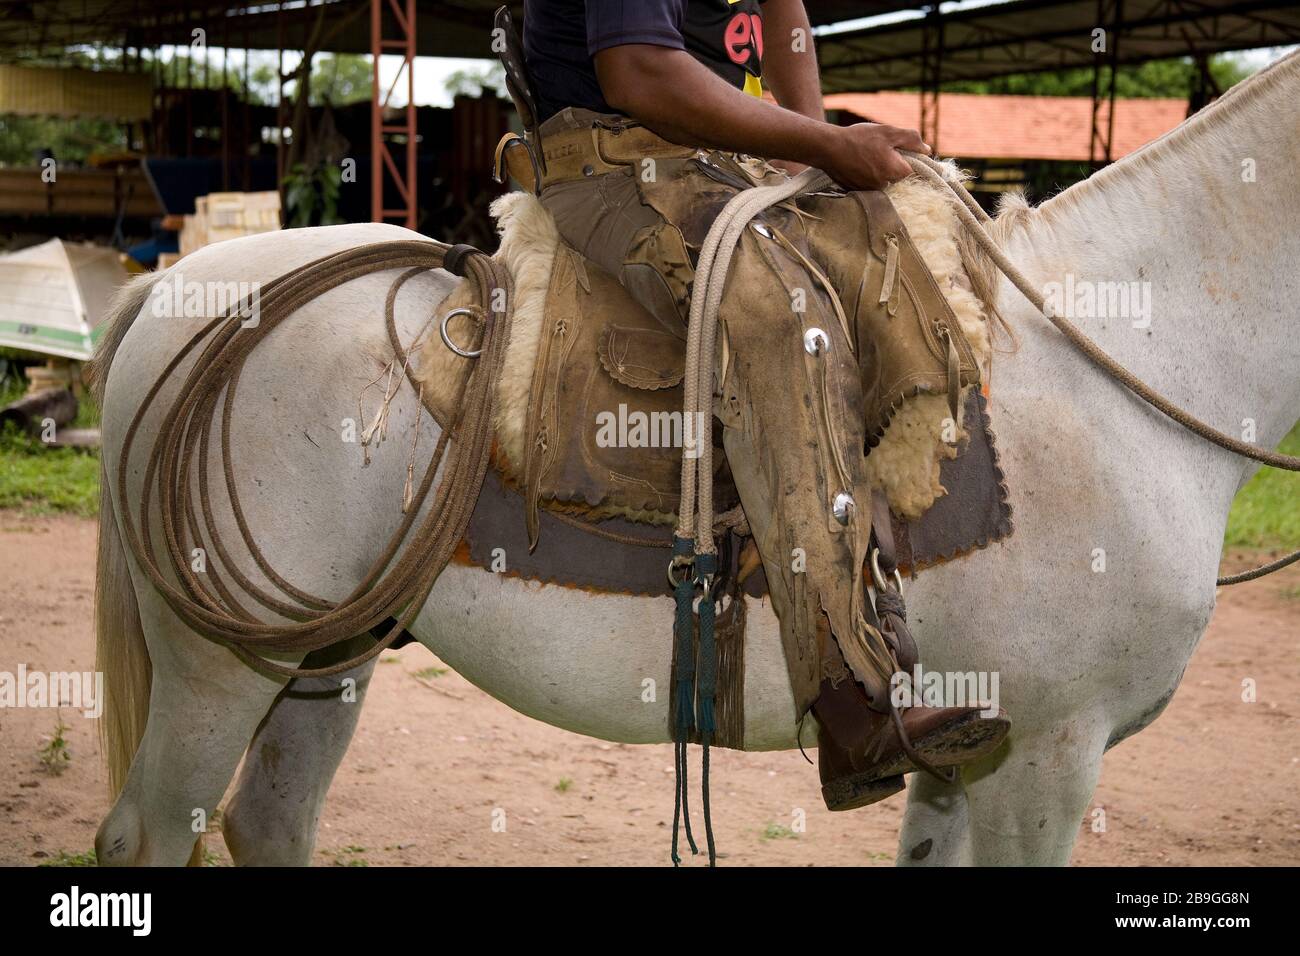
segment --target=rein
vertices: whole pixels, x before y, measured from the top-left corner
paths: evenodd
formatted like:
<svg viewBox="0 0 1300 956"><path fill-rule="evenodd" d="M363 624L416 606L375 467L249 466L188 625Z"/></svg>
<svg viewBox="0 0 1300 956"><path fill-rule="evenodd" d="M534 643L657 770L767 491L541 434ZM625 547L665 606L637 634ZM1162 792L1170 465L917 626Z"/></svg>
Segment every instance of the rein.
<svg viewBox="0 0 1300 956"><path fill-rule="evenodd" d="M1047 304L1045 298L1006 256L986 231L985 224L993 222L962 184L950 180L942 175L942 166L931 158L914 154L905 154L906 159L918 174L949 189L961 202L954 206L958 216L981 248L1028 301L1046 318L1083 354L1111 377L1153 408L1199 437L1237 455L1251 459L1267 466L1294 472L1300 471L1300 458L1262 449L1221 432L1176 405L1138 378L1108 355L1090 338L1068 319L1055 314ZM1249 571L1216 579L1216 586L1225 586L1253 580L1300 561L1300 548L1277 560Z"/></svg>
<svg viewBox="0 0 1300 956"><path fill-rule="evenodd" d="M443 432L418 487L407 503L401 524L353 592L336 603L297 588L273 569L252 536L240 503L231 456L231 422L240 376L249 355L263 339L305 304L348 281L382 271L404 269L386 296L386 320L397 355L409 366L409 358L396 340L393 312L397 289L415 273L442 267L471 279L483 303L498 289L505 289L507 304L513 301L512 279L507 270L479 250L427 241L404 240L369 244L316 260L269 283L262 291L255 325L244 327L251 314L247 299L206 324L168 364L145 396L127 431L118 465L117 492L124 537L136 560L175 613L193 630L224 645L254 667L285 677L329 677L379 656L410 626L464 535L490 459L496 386L510 333L511 311L481 313L480 358L470 369L455 419ZM206 339L156 434L147 459L138 528L126 501L131 449L144 416L175 371ZM248 552L279 594L265 591L239 570L217 530L210 499L209 445L217 415L226 495ZM338 664L320 668L289 667L267 658L270 654L301 655L375 629L391 617L397 621L373 648ZM205 531L208 544L236 584L263 607L289 619L289 623L263 624L237 597L211 564L201 573L191 567L191 547L203 548ZM155 488L158 496L159 528L167 554L156 554L150 514ZM412 530L440 469L445 469L425 518ZM168 562L179 586L163 573ZM196 445L199 471L193 472Z"/></svg>
<svg viewBox="0 0 1300 956"><path fill-rule="evenodd" d="M829 184L826 174L812 169L776 186L755 186L733 195L712 223L699 253L690 309L684 379L683 428L686 448L695 455L683 453L679 518L673 541L673 556L667 573L675 596L676 711L674 716L676 789L671 858L678 865L678 820L684 821L686 837L693 853L697 851L690 827L687 778L687 745L691 728L699 728L702 751L702 798L709 865L716 863L709 799L709 749L714 736L717 654L715 636L717 599L715 581L719 565L714 533L713 456L710 423L713 415L713 360L719 311L733 253L745 226L759 213L796 195ZM698 678L693 607L696 587L702 589L698 609Z"/></svg>

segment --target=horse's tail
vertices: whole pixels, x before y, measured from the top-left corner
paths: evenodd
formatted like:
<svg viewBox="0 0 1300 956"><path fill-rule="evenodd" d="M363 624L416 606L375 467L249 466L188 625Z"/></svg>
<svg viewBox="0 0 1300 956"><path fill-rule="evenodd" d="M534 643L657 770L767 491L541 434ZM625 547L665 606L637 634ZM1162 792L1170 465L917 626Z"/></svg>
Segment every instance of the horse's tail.
<svg viewBox="0 0 1300 956"><path fill-rule="evenodd" d="M104 697L100 731L107 762L113 800L120 792L147 722L152 671L127 558L114 509L112 489L106 465L111 451L105 447L101 456L97 571L95 596L96 670L104 675ZM121 289L110 306L107 327L97 347L89 370L92 394L102 409L107 380L114 355L158 279L156 273L138 277Z"/></svg>

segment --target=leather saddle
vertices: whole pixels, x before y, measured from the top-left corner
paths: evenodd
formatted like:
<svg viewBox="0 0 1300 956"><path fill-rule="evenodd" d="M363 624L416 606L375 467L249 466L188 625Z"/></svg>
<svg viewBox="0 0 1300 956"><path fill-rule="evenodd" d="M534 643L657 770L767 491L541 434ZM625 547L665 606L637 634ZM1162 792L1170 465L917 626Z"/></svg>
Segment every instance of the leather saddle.
<svg viewBox="0 0 1300 956"><path fill-rule="evenodd" d="M497 444L496 471L488 474L457 561L527 580L605 592L658 596L668 593L665 569L679 503L685 339L641 307L614 277L559 241L550 268L543 307L537 319L537 351L532 367L512 370L529 382L522 441L510 440L510 456ZM941 461L940 480L947 492L918 519L892 518L899 567L911 575L1006 538L1013 532L1011 509L984 396L974 387L966 391L964 419L969 436L955 456ZM714 424L715 493L718 513L736 506L738 495ZM768 590L763 568L757 563L740 582L744 592L758 598ZM888 284L870 274L862 284L875 298ZM884 271L889 258L886 245L870 268ZM911 296L903 296L900 308L921 309ZM510 554L509 567L500 567L499 555ZM826 267L834 276L841 263L829 262ZM732 566L749 565L732 554Z"/></svg>

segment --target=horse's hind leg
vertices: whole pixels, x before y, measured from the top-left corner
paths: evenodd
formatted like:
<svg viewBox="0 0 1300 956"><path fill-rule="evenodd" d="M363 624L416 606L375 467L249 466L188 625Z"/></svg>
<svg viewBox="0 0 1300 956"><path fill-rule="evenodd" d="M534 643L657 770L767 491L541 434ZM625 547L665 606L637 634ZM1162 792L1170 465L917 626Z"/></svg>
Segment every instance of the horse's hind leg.
<svg viewBox="0 0 1300 956"><path fill-rule="evenodd" d="M149 590L139 602L142 625L153 669L147 726L116 804L100 826L94 845L100 865L183 865L189 860L197 840L219 802L256 727L283 686L284 682L253 670L226 649L189 630L155 593Z"/></svg>
<svg viewBox="0 0 1300 956"><path fill-rule="evenodd" d="M329 786L353 736L375 661L366 663L330 678L296 678L279 696L254 737L223 819L223 834L236 865L309 865L312 856L319 818ZM370 637L363 636L343 645L307 656L303 667L322 667L360 652L373 645Z"/></svg>

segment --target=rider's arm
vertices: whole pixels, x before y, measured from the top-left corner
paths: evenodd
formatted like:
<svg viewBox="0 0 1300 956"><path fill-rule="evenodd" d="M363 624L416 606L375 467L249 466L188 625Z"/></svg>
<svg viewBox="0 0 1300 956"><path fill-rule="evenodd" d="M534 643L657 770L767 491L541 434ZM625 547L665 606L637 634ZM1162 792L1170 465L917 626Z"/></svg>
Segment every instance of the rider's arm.
<svg viewBox="0 0 1300 956"><path fill-rule="evenodd" d="M897 148L929 153L916 132L867 122L840 128L753 97L734 87L708 69L685 50L646 44L625 44L598 51L593 59L604 98L612 107L636 119L669 140L685 144L720 148L819 167L850 189L876 189L911 172Z"/></svg>
<svg viewBox="0 0 1300 956"><path fill-rule="evenodd" d="M803 0L767 0L764 6L763 20L766 39L762 56L762 79L780 106L818 121L824 121L825 117L819 74L810 23ZM784 160L772 160L791 175L796 175L806 169L806 164Z"/></svg>
<svg viewBox="0 0 1300 956"><path fill-rule="evenodd" d="M763 27L765 39L762 63L762 80L782 107L819 121L825 119L820 79L811 27L803 0L767 0L763 8Z"/></svg>

